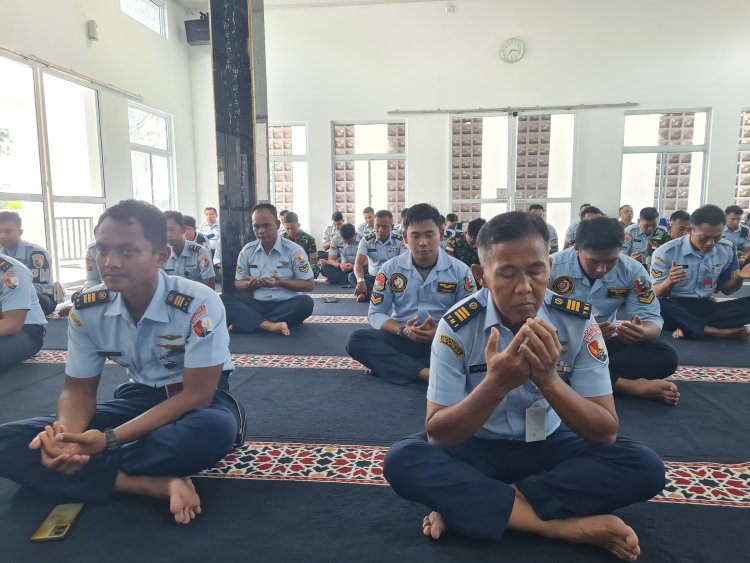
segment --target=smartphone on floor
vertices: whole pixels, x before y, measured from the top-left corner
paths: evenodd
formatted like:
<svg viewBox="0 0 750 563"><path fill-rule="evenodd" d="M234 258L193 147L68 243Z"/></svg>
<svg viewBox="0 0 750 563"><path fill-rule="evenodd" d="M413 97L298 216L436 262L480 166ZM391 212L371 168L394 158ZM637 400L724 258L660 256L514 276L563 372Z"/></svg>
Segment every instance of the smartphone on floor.
<svg viewBox="0 0 750 563"><path fill-rule="evenodd" d="M67 536L74 522L84 505L83 503L75 503L73 504L63 504L55 506L47 517L36 531L31 537L31 542L40 542L62 540Z"/></svg>

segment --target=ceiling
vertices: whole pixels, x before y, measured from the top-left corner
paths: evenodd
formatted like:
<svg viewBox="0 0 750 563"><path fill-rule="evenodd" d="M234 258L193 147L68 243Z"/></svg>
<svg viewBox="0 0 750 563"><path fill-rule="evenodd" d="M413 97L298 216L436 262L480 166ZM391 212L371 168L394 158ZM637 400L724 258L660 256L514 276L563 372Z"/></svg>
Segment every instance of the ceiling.
<svg viewBox="0 0 750 563"><path fill-rule="evenodd" d="M267 9L272 8L315 7L347 6L377 4L392 4L447 1L445 0L265 0L264 5ZM209 0L172 0L188 12L197 14L200 11L208 11Z"/></svg>

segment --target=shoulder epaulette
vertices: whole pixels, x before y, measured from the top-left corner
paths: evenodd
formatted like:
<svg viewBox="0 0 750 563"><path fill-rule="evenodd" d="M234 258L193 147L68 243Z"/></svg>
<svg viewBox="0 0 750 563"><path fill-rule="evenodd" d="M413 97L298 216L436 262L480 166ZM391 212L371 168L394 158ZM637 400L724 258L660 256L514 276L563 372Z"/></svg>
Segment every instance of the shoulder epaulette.
<svg viewBox="0 0 750 563"><path fill-rule="evenodd" d="M176 308L183 312L187 312L190 305L194 298L194 297L183 294L173 290L168 293L166 300L167 304Z"/></svg>
<svg viewBox="0 0 750 563"><path fill-rule="evenodd" d="M0 259L0 270L5 271L6 271L13 267L13 266L10 262L3 260L5 259Z"/></svg>
<svg viewBox="0 0 750 563"><path fill-rule="evenodd" d="M109 290L97 290L78 294L75 299L74 305L76 310L103 304L109 301L110 294Z"/></svg>
<svg viewBox="0 0 750 563"><path fill-rule="evenodd" d="M199 251L202 247L202 246L192 241L188 242L188 249L192 251Z"/></svg>
<svg viewBox="0 0 750 563"><path fill-rule="evenodd" d="M550 306L555 309L586 319L590 318L591 310L591 304L589 303L565 297L556 296L552 298Z"/></svg>
<svg viewBox="0 0 750 563"><path fill-rule="evenodd" d="M403 240L403 236L402 235L397 233L393 233L393 238L400 241Z"/></svg>
<svg viewBox="0 0 750 563"><path fill-rule="evenodd" d="M750 234L750 227L749 227L745 225L741 225L740 232L741 236L745 237L746 239Z"/></svg>
<svg viewBox="0 0 750 563"><path fill-rule="evenodd" d="M473 298L448 312L443 318L455 332L456 331L478 315L485 307L475 298Z"/></svg>
<svg viewBox="0 0 750 563"><path fill-rule="evenodd" d="M375 239L376 234L377 233L373 232L365 236L364 239L368 241L373 239L374 237Z"/></svg>

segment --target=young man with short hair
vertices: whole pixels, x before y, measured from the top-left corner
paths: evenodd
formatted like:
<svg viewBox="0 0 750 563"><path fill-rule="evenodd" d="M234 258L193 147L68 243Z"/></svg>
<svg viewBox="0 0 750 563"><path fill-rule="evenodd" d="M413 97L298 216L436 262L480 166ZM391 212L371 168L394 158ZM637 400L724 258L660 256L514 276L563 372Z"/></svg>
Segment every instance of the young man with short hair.
<svg viewBox="0 0 750 563"><path fill-rule="evenodd" d="M299 221L298 215L288 210L284 217L283 231L280 231L280 236L301 246L306 253L311 266L314 278L318 277L320 269L315 239L312 235L302 230Z"/></svg>
<svg viewBox="0 0 750 563"><path fill-rule="evenodd" d="M501 540L507 528L555 539L599 546L630 562L641 553L636 532L612 512L622 507L647 500L662 490L666 478L663 462L651 448L618 436L619 425L607 367L607 349L598 326L582 303L555 295L546 289L549 276L548 232L543 221L524 212L508 212L492 218L478 235L480 264L472 269L484 288L456 305L441 319L432 345L425 431L396 442L385 457L384 474L396 493L433 511L422 522L423 534L437 540L448 530L487 540Z"/></svg>
<svg viewBox="0 0 750 563"><path fill-rule="evenodd" d="M201 234L196 231L196 221L194 217L186 215L183 215L183 220L185 228L185 238L187 241L191 241L203 246L210 251L210 246L207 239Z"/></svg>
<svg viewBox="0 0 750 563"><path fill-rule="evenodd" d="M342 212L336 211L331 215L331 224L326 227L323 233L322 240L323 244L322 247L323 251L328 251L335 235L338 233L344 221ZM321 256L321 258L325 258L325 256Z"/></svg>
<svg viewBox="0 0 750 563"><path fill-rule="evenodd" d="M51 259L45 248L36 244L25 241L21 238L23 233L21 216L17 213L10 211L1 211L0 216L0 253L16 259L26 266L31 273L40 306L45 316L54 312L56 305L54 293L54 282L51 270Z"/></svg>
<svg viewBox="0 0 750 563"><path fill-rule="evenodd" d="M436 320L458 301L475 291L474 279L467 266L444 252L440 247L439 229L439 211L429 204L418 204L410 208L404 222L408 251L384 263L375 277L368 314L371 328L354 331L347 340L347 352L366 367L371 373L392 383L403 385L418 380L427 381L429 377L429 354L436 327Z"/></svg>
<svg viewBox="0 0 750 563"><path fill-rule="evenodd" d="M315 284L307 254L302 247L292 241L278 235L279 222L276 209L272 204L264 203L254 206L252 215L253 232L257 238L243 247L238 256L234 287L237 293L233 295L225 292L222 296L226 309L228 325L234 330L248 333L261 330L286 336L291 334L290 328L300 324L312 314L313 302L311 297L299 293L313 290Z"/></svg>
<svg viewBox="0 0 750 563"><path fill-rule="evenodd" d="M358 233L355 229L353 224L345 223L335 237L329 250L329 256L321 270L322 275L326 277L328 283L339 284L345 284L350 283L352 286L357 281L352 279L354 275L353 270L357 255L359 244Z"/></svg>
<svg viewBox="0 0 750 563"><path fill-rule="evenodd" d="M580 219L569 226L565 233L564 250L574 245L575 241L576 231L581 221L603 216L605 215L599 208L587 204L583 204L579 215Z"/></svg>
<svg viewBox="0 0 750 563"><path fill-rule="evenodd" d="M375 212L373 208L368 206L363 211L363 216L364 222L359 225L356 230L358 239L362 238L373 232L375 228Z"/></svg>
<svg viewBox="0 0 750 563"><path fill-rule="evenodd" d="M673 337L701 340L708 336L712 337L750 340L750 329L746 326L750 321L750 296L726 301L713 301L712 296L719 291L729 295L741 289L745 279L750 279L750 263L740 269L734 244L723 238L726 216L721 209L713 205L705 205L692 213L689 234L660 246L653 254L650 271L666 327L673 331Z"/></svg>
<svg viewBox="0 0 750 563"><path fill-rule="evenodd" d="M482 226L486 223L485 219L479 218L471 221L467 226L466 231L457 233L449 239L445 249L449 256L452 256L465 264L470 268L474 264L478 264L479 260L476 247L476 238Z"/></svg>
<svg viewBox="0 0 750 563"><path fill-rule="evenodd" d="M632 206L626 204L620 207L618 211L620 225L625 229L629 227L634 224L633 221L634 211Z"/></svg>
<svg viewBox="0 0 750 563"><path fill-rule="evenodd" d="M56 497L66 497L76 501L105 502L113 492L144 495L167 501L176 522L188 525L201 511L201 503L189 477L221 460L244 436L244 410L228 392L228 379L233 369L223 307L217 294L203 285L161 271L169 255L164 214L152 205L130 199L108 208L100 218L96 234L97 262L105 283L77 297L68 319L68 353L65 382L54 415L0 425L0 476ZM113 401L97 404L97 390L107 358L125 368L129 381L118 386Z"/></svg>
<svg viewBox="0 0 750 563"><path fill-rule="evenodd" d="M741 224L743 209L736 205L732 205L725 208L726 222L726 226L724 230L723 237L733 243L737 252L739 265L742 266L746 263L748 256L750 256L750 227Z"/></svg>
<svg viewBox="0 0 750 563"><path fill-rule="evenodd" d="M362 302L367 301L372 290L375 277L385 262L403 252L403 237L393 232L393 214L387 210L379 210L375 216L375 231L360 240L353 270L355 285L354 293L357 301Z"/></svg>
<svg viewBox="0 0 750 563"><path fill-rule="evenodd" d="M658 301L655 296L648 274L637 261L620 253L624 238L623 228L618 220L601 217L583 222L578 227L575 246L553 255L552 259L549 288L561 296L590 304L606 342L609 353L609 369L613 390L617 393L657 399L674 406L679 398L676 384L664 380L675 372L678 360L675 350L669 345L658 340L663 322ZM627 314L627 320L617 321L618 310Z"/></svg>
<svg viewBox="0 0 750 563"><path fill-rule="evenodd" d="M197 231L207 239L212 256L214 256L220 236L220 227L218 219L218 213L215 207L206 207L204 213L205 221L200 224Z"/></svg>
<svg viewBox="0 0 750 563"><path fill-rule="evenodd" d="M550 247L550 255L559 251L559 245L557 232L554 226L546 222L550 235L549 243ZM540 216L544 221L545 217L545 210L543 206L539 204L531 204L528 209L529 214Z"/></svg>
<svg viewBox="0 0 750 563"><path fill-rule="evenodd" d="M649 246L653 244L652 237L657 236L662 237L665 230L658 225L659 219L659 214L658 210L652 207L646 207L640 210L637 224L632 225L625 230L625 237L621 252L639 262L645 267L647 264L647 257L649 250Z"/></svg>
<svg viewBox="0 0 750 563"><path fill-rule="evenodd" d="M163 268L169 275L175 275L203 283L211 289L215 289L215 274L210 251L196 243L185 239L186 230L184 224L184 219L181 213L174 211L165 211L164 215L167 223L167 240L170 247L171 253Z"/></svg>

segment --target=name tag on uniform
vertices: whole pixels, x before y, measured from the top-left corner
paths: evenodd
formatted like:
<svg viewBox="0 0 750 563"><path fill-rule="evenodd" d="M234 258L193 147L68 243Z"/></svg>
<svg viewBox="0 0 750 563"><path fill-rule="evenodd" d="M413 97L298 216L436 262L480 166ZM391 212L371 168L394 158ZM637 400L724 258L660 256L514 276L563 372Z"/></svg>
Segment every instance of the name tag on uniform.
<svg viewBox="0 0 750 563"><path fill-rule="evenodd" d="M121 356L124 354L120 351L104 350L97 350L97 355L101 357L117 356Z"/></svg>
<svg viewBox="0 0 750 563"><path fill-rule="evenodd" d="M438 281L437 286L437 293L455 294L457 290L457 283L446 282L442 282Z"/></svg>
<svg viewBox="0 0 750 563"><path fill-rule="evenodd" d="M537 405L533 405L526 409L525 418L526 433L525 440L527 442L533 442L546 440L546 409Z"/></svg>
<svg viewBox="0 0 750 563"><path fill-rule="evenodd" d="M487 365L488 364L484 363L483 364L479 364L471 365L469 368L469 374L485 372L487 371Z"/></svg>

